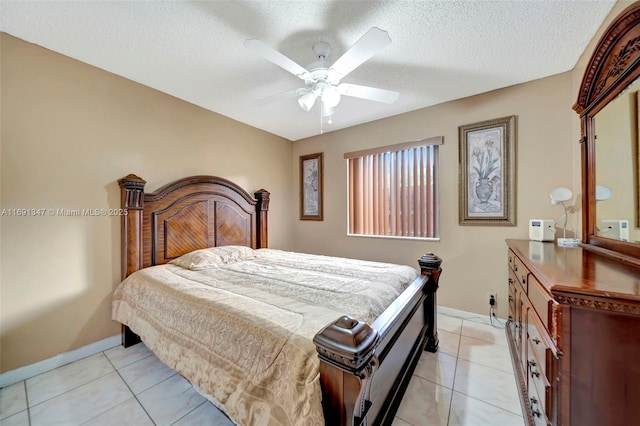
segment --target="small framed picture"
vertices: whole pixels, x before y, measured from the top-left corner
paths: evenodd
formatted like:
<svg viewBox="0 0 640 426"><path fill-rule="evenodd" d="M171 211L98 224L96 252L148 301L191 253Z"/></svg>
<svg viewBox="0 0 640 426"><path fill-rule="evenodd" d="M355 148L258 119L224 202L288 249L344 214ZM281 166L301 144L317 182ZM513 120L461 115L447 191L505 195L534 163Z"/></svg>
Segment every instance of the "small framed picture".
<svg viewBox="0 0 640 426"><path fill-rule="evenodd" d="M323 220L323 153L304 155L300 157L300 220Z"/></svg>
<svg viewBox="0 0 640 426"><path fill-rule="evenodd" d="M515 116L489 120L459 127L459 225L500 226L516 226L516 161Z"/></svg>

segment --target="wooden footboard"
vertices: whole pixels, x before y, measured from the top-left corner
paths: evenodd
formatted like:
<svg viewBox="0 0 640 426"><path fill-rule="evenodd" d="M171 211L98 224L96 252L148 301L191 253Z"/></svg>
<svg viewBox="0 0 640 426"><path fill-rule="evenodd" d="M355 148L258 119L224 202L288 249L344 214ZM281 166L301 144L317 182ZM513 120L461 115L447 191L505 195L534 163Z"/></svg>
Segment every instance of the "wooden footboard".
<svg viewBox="0 0 640 426"><path fill-rule="evenodd" d="M357 426L364 424L382 425L391 424L423 349L436 352L438 344L436 314L436 295L441 267L441 259L429 253L420 259L421 275L403 293L371 326L348 317L341 317L318 333L314 339L321 363L320 369L325 421L326 425Z"/></svg>

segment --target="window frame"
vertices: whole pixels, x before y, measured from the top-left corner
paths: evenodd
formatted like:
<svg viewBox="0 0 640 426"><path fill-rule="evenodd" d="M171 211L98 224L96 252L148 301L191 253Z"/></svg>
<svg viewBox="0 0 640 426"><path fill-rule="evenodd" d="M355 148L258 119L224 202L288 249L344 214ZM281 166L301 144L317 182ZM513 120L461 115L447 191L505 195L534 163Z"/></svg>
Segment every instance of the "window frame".
<svg viewBox="0 0 640 426"><path fill-rule="evenodd" d="M440 241L440 219L439 196L439 159L440 155L438 146L444 144L444 138L441 136L436 136L417 141L408 142L374 148L346 153L344 155L346 162L347 193L346 226L347 236L353 237L374 238L427 241ZM354 233L350 232L351 225L350 220L352 208L351 201L351 177L350 164L352 159L375 155L383 153L396 153L411 149L434 146L433 163L431 166L432 176L433 221L435 225L434 236L427 236L391 235L360 233Z"/></svg>

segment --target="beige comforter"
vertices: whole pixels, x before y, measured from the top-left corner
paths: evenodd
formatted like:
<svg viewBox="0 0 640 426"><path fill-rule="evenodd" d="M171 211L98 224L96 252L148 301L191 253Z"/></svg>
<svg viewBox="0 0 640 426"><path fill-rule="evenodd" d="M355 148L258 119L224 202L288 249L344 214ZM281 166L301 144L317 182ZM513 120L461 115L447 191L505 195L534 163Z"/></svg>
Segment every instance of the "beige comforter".
<svg viewBox="0 0 640 426"><path fill-rule="evenodd" d="M320 329L345 314L370 323L415 279L417 273L412 267L261 249L221 260L220 265L203 265L207 269L191 270L171 264L147 268L133 274L120 284L114 293L113 319L129 326L163 362L181 374L211 397L239 425L323 425L319 376L319 362L312 339ZM186 265L199 269L198 261Z"/></svg>

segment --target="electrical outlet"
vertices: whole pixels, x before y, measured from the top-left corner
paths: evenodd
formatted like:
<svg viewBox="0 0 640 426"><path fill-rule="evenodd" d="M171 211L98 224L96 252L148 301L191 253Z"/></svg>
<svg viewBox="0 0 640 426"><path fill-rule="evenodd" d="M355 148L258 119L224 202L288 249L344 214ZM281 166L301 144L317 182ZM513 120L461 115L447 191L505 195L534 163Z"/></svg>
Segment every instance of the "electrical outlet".
<svg viewBox="0 0 640 426"><path fill-rule="evenodd" d="M497 293L493 292L488 292L487 294L487 298L488 302L491 307L496 308L497 306Z"/></svg>

